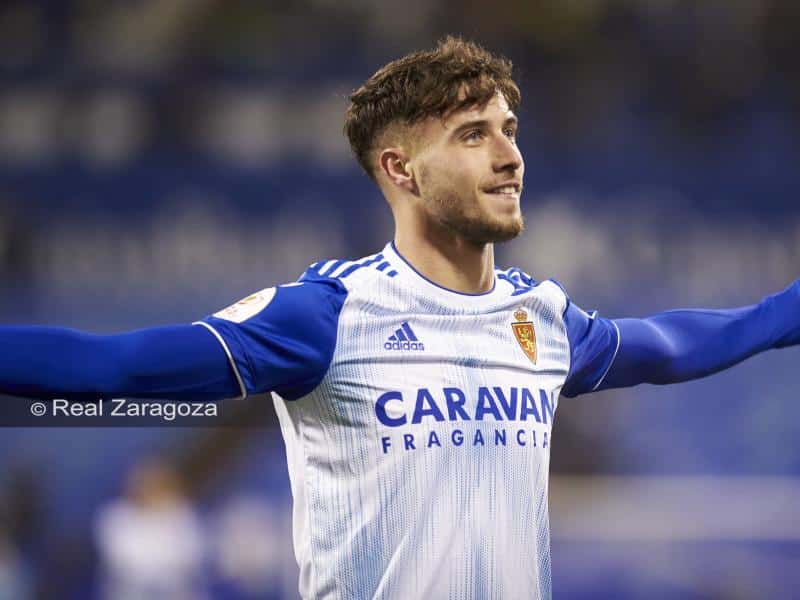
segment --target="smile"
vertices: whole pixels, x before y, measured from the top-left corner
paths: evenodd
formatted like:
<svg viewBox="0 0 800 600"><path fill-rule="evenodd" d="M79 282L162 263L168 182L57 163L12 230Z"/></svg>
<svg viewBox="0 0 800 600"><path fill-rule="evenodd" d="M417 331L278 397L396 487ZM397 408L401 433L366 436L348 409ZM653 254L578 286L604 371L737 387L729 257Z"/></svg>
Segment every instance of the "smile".
<svg viewBox="0 0 800 600"><path fill-rule="evenodd" d="M503 187L484 192L501 199L508 200L519 201L520 194L518 190L512 186L507 186Z"/></svg>
<svg viewBox="0 0 800 600"><path fill-rule="evenodd" d="M484 189L485 193L493 195L505 197L509 199L513 198L515 199L519 198L521 184L515 183L508 183L490 188Z"/></svg>

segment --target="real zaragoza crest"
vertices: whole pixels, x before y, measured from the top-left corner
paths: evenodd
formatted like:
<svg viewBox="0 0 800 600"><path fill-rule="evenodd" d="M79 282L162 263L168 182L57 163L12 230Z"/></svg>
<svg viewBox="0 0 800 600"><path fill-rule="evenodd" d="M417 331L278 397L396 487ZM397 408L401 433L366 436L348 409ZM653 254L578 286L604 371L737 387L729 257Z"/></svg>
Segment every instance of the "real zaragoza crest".
<svg viewBox="0 0 800 600"><path fill-rule="evenodd" d="M520 346L529 359L535 364L537 360L536 336L532 321L528 321L528 314L525 309L519 308L513 313L517 322L512 323L512 328L515 336Z"/></svg>

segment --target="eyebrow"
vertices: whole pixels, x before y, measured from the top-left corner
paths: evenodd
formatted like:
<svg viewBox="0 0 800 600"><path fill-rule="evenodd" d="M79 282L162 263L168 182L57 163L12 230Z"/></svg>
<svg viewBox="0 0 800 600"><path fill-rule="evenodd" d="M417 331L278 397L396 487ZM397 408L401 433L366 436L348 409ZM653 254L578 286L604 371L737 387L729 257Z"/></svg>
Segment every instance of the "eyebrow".
<svg viewBox="0 0 800 600"><path fill-rule="evenodd" d="M490 127L490 122L485 119L477 119L469 121L463 123L456 128L451 135L452 137L456 137L461 133L469 129L476 128L484 129ZM510 125L518 126L518 118L515 116L510 116L503 123L503 127Z"/></svg>

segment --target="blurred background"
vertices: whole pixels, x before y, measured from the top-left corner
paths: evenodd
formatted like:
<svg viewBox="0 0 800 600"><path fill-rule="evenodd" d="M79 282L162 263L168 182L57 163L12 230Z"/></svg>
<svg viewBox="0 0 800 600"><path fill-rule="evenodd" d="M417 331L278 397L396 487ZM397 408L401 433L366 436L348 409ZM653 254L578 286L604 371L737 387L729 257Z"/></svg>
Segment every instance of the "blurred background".
<svg viewBox="0 0 800 600"><path fill-rule="evenodd" d="M341 130L347 94L387 61L433 43L445 33L460 33L512 58L522 93L520 144L526 160L525 235L498 249L498 264L523 268L537 279L557 278L578 304L610 317L639 316L678 306L723 307L751 303L800 277L800 20L793 0L496 0L488 5L447 0L248 2L241 0L5 1L0 12L0 322L63 325L102 333L198 319L260 288L293 280L311 263L324 258L359 257L379 250L393 232L386 203L352 159ZM800 350L764 354L723 374L689 384L602 393L560 402L552 455L551 515L555 598L789 598L800 585ZM289 485L280 431L272 416L268 428L2 429L0 436L0 598L256 599L297 597L297 574L291 542Z"/></svg>

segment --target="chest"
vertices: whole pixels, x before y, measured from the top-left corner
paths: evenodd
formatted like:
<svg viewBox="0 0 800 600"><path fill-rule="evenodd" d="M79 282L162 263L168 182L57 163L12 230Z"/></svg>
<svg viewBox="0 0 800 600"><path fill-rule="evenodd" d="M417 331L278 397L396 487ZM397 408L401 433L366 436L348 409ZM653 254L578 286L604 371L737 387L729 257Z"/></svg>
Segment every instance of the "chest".
<svg viewBox="0 0 800 600"><path fill-rule="evenodd" d="M406 309L377 304L357 304L341 315L332 367L361 365L365 369L371 367L388 372L395 368L406 374L430 369L432 365L449 365L468 370L498 369L519 373L552 373L568 369L569 351L565 328L560 316L552 309L535 297L514 299L485 311L444 313L422 307Z"/></svg>
<svg viewBox="0 0 800 600"><path fill-rule="evenodd" d="M545 396L552 405L567 375L569 364L569 351L564 325L557 312L534 297L513 299L484 311L443 314L435 310L405 309L372 303L355 306L341 315L336 349L327 378L330 392L339 398L338 407L347 411L370 407L371 417L384 417L386 423L418 423L424 420L459 419L519 420L524 406L540 406Z"/></svg>

